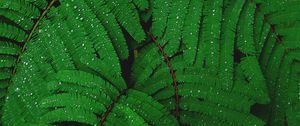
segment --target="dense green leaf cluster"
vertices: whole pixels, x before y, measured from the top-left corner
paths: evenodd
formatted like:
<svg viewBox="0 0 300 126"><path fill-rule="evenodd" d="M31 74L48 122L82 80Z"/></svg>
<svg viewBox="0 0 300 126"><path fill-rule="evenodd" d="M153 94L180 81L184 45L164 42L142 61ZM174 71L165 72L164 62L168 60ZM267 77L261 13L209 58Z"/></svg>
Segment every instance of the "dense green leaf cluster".
<svg viewBox="0 0 300 126"><path fill-rule="evenodd" d="M0 96L1 118L0 125L7 126L49 126L53 125L110 126L221 126L298 126L300 122L300 0L125 0L0 0Z"/></svg>

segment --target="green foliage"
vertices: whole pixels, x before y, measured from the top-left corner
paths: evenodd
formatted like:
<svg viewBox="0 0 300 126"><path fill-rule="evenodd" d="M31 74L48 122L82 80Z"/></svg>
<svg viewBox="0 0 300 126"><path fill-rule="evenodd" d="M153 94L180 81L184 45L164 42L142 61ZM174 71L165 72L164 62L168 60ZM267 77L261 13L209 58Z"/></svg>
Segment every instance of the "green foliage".
<svg viewBox="0 0 300 126"><path fill-rule="evenodd" d="M0 88L1 126L48 126L52 125L111 126L212 126L283 126L287 125L296 126L300 123L300 32L299 34L300 0L139 0L1 0L0 5Z"/></svg>

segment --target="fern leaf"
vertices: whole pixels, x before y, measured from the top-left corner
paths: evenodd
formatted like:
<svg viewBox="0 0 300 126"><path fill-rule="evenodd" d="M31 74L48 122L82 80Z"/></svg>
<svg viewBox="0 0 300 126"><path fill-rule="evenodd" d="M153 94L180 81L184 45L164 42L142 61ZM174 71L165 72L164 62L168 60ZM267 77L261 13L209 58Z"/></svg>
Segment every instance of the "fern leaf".
<svg viewBox="0 0 300 126"><path fill-rule="evenodd" d="M182 38L183 43L184 41L185 47L187 49L183 50L186 52L184 56L188 63L192 64L196 61L195 60L197 53L199 53L197 49L198 48L199 40L199 32L201 20L203 5L203 1L199 0L191 0L189 5L187 15L186 15L183 29Z"/></svg>
<svg viewBox="0 0 300 126"><path fill-rule="evenodd" d="M261 70L260 69L258 62L256 58L252 56L253 57L247 57L243 58L241 63L240 63L242 71L243 69L244 74L249 82L252 88L256 89L260 89L258 90L257 91L257 101L260 103L266 103L269 101L267 93L266 83L265 82L264 77ZM249 67L250 66L252 67Z"/></svg>
<svg viewBox="0 0 300 126"><path fill-rule="evenodd" d="M83 124L87 124L92 125L96 124L98 121L98 120L94 114L93 116L93 113L79 109L80 108L75 109L69 108L64 108L62 109L58 109L53 111L46 114L41 117L41 120L50 124L52 123L56 123L64 121L71 122L76 121L74 122L79 122ZM70 115L68 116L63 116L65 115Z"/></svg>
<svg viewBox="0 0 300 126"><path fill-rule="evenodd" d="M221 81L224 82L224 88L228 90L232 88L233 83L234 69L233 70L234 63L234 59L233 55L234 53L235 33L240 13L245 3L245 1L235 1L226 8L224 14L224 19L223 24L221 32L224 34L221 34L220 54L219 76Z"/></svg>
<svg viewBox="0 0 300 126"><path fill-rule="evenodd" d="M56 74L55 78L61 82L70 83L74 83L79 85L80 86L105 90L105 92L109 93L110 94L114 97L116 97L118 93L118 90L116 90L116 87L114 87L105 81L101 79L96 76L85 72L79 71L60 71ZM85 77L83 78L75 78L79 76Z"/></svg>
<svg viewBox="0 0 300 126"><path fill-rule="evenodd" d="M117 18L118 22L124 27L135 40L140 43L145 38L145 34L143 30L142 31L142 27L139 22L139 16L134 12L134 8L133 4L128 1L116 0L114 0L110 1L106 0L106 3L111 10ZM132 18L127 18L130 17Z"/></svg>
<svg viewBox="0 0 300 126"><path fill-rule="evenodd" d="M17 28L13 26L6 24L2 22L0 24L1 29L0 36L10 39L15 40L19 42L23 42L25 40L26 36L25 32L24 31Z"/></svg>
<svg viewBox="0 0 300 126"><path fill-rule="evenodd" d="M264 25L264 15L262 11L260 11L261 7L260 8L261 4L256 4L256 8L255 13L253 28L254 28L254 36L255 46L258 54L261 53L263 46L261 40L260 42L260 37L262 36L260 36L265 26Z"/></svg>
<svg viewBox="0 0 300 126"><path fill-rule="evenodd" d="M120 59L126 59L128 56L128 50L126 42L123 34L122 33L121 29L116 19L116 16L111 12L110 8L106 5L104 1L94 1L96 0L89 1L85 0L86 4L93 10L93 12L96 16L101 22L101 24L105 27L115 49Z"/></svg>
<svg viewBox="0 0 300 126"><path fill-rule="evenodd" d="M249 126L256 125L263 126L264 124L264 122L250 115L245 115L237 113L236 113L233 111L228 110L220 108L217 109L213 107L210 103L206 102L200 102L199 100L189 99L185 99L183 100L182 101L182 106L184 110L189 110L195 112L201 112L208 115L212 115L214 113L219 113L214 115L218 116L215 118L223 118L225 122L226 121L231 123L231 125L242 125ZM236 116L233 114L236 114L240 116ZM246 120L242 122L240 120ZM237 118L232 118L235 117Z"/></svg>
<svg viewBox="0 0 300 126"><path fill-rule="evenodd" d="M48 4L49 3L45 0L25 0L27 1L39 8L42 9L46 8Z"/></svg>
<svg viewBox="0 0 300 126"><path fill-rule="evenodd" d="M31 4L27 2L24 0L3 0L0 5L0 8L13 10L17 12L21 13L28 17L32 18L34 17L38 17L39 15L39 10Z"/></svg>
<svg viewBox="0 0 300 126"><path fill-rule="evenodd" d="M104 124L105 125L124 125L141 126L148 126L148 125L143 118L138 115L135 111L130 108L130 107L119 104L117 104L114 108L113 112L112 113L118 116L109 116Z"/></svg>
<svg viewBox="0 0 300 126"><path fill-rule="evenodd" d="M136 5L138 9L139 8L141 10L145 10L149 8L149 4L147 0L132 0L132 1L135 5L135 7Z"/></svg>
<svg viewBox="0 0 300 126"><path fill-rule="evenodd" d="M63 93L64 94L59 94L51 96L46 98L41 101L41 107L44 108L52 108L65 107L69 107L75 109L80 109L93 112L93 113L102 114L105 110L106 109L104 105L97 102L89 98L84 96L80 96L75 94ZM112 101L107 101L107 103L110 103ZM104 102L105 104L105 101L101 101ZM88 103L90 104L85 104Z"/></svg>
<svg viewBox="0 0 300 126"><path fill-rule="evenodd" d="M300 65L299 0L283 1L279 0L126 0L3 0L0 3L0 114L1 118L0 125L11 126L87 125L162 126L212 126L258 126L269 125L273 126L294 125L299 124L300 74Z"/></svg>
<svg viewBox="0 0 300 126"><path fill-rule="evenodd" d="M165 46L163 51L169 55L175 54L180 47L182 32L183 27L184 23L185 15L187 13L187 9L190 2L191 1L183 1L175 0L177 1L172 1L172 4L170 10L172 13L169 14L169 16L165 33L160 41L158 41L160 45Z"/></svg>
<svg viewBox="0 0 300 126"><path fill-rule="evenodd" d="M196 59L201 61L201 63L204 59L206 64L205 67L211 70L211 74L216 74L217 70L217 66L219 63L219 43L221 27L222 14L223 10L222 11L223 4L223 0L218 0L216 1L206 1L204 4L204 8L203 12L206 13L206 17L203 22L203 24L207 24L202 29L202 36L200 46L199 48L204 50L200 51L203 53L197 56L201 57ZM202 48L203 46L207 48ZM202 56L200 55L204 55L204 57Z"/></svg>
<svg viewBox="0 0 300 126"><path fill-rule="evenodd" d="M253 33L253 23L255 10L255 6L252 2L248 1L247 0L246 5L242 13L241 14L241 18L239 21L239 26L237 32L238 32L237 45L238 49L242 52L246 54L256 54L256 50L254 42Z"/></svg>
<svg viewBox="0 0 300 126"><path fill-rule="evenodd" d="M164 32L164 30L166 27L167 21L168 23L168 18L172 2L172 0L160 1L162 0L156 0L154 1L153 2L153 26L151 27L151 31L155 37L162 37Z"/></svg>
<svg viewBox="0 0 300 126"><path fill-rule="evenodd" d="M0 45L0 54L5 55L18 55L20 48L20 47L13 43L6 42L2 42L1 40Z"/></svg>
<svg viewBox="0 0 300 126"><path fill-rule="evenodd" d="M33 25L33 23L30 19L30 18L27 17L23 15L23 14L13 10L2 8L0 10L0 15L6 18L7 18L12 21L16 21L14 22L25 30L30 30Z"/></svg>
<svg viewBox="0 0 300 126"><path fill-rule="evenodd" d="M0 67L11 67L15 65L15 58L8 56L0 56L0 60L1 58L0 63Z"/></svg>

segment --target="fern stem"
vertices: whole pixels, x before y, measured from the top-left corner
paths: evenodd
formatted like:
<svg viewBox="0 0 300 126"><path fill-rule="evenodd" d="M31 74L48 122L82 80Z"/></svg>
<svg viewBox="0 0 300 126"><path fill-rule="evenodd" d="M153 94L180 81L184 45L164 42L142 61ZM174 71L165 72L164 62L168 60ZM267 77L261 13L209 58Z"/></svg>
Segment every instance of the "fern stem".
<svg viewBox="0 0 300 126"><path fill-rule="evenodd" d="M281 42L282 44L282 36L281 36L277 34L276 37L276 42L280 44ZM276 33L276 31L275 26L271 24L270 31L272 33Z"/></svg>
<svg viewBox="0 0 300 126"><path fill-rule="evenodd" d="M25 43L22 48L18 57L16 61L16 63L13 70L12 74L13 76L16 72L16 69L17 65L20 61L21 56L24 52L25 51L27 42L30 41L33 35L33 34L38 27L38 26L40 22L45 16L50 9L54 4L54 3L59 0L52 0L48 5L46 8L41 14L31 30L27 38L26 39ZM12 81L11 79L10 81Z"/></svg>
<svg viewBox="0 0 300 126"><path fill-rule="evenodd" d="M159 50L162 54L164 59L164 61L167 65L170 71L171 76L173 81L173 85L175 93L175 101L176 103L175 108L176 106L175 111L175 115L177 120L180 121L180 117L179 104L179 100L180 100L178 92L179 92L178 89L178 85L176 79L176 75L174 69L173 70L172 65L168 57L167 58L167 54L164 51L161 45L160 45L152 34L149 34L152 40L156 45Z"/></svg>
<svg viewBox="0 0 300 126"><path fill-rule="evenodd" d="M127 91L127 89L124 89L114 100L110 106L109 106L107 110L103 115L101 118L100 122L98 126L103 126L106 119L109 115L115 105L119 100L121 96L125 95Z"/></svg>

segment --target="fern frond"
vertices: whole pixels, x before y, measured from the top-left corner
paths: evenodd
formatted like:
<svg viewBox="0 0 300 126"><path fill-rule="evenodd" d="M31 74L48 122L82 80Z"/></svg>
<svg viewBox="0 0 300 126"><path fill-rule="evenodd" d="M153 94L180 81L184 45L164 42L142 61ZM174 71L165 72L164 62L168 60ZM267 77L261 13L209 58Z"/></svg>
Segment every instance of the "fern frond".
<svg viewBox="0 0 300 126"><path fill-rule="evenodd" d="M264 77L261 70L260 69L258 62L256 58L257 57L251 56L253 57L244 57L239 65L240 65L243 72L245 76L251 87L251 88L256 89L256 99L259 103L263 103L265 104L269 102L268 94Z"/></svg>
<svg viewBox="0 0 300 126"><path fill-rule="evenodd" d="M29 2L37 7L41 9L43 9L47 7L48 3L46 0L27 0L25 1Z"/></svg>
<svg viewBox="0 0 300 126"><path fill-rule="evenodd" d="M299 85L296 84L300 82L297 76L299 75L299 47L298 40L300 39L298 36L298 29L299 23L296 15L299 15L298 11L299 1L289 1L285 2L280 5L276 5L276 3L280 3L280 1L276 1L272 2L267 2L262 7L262 11L267 14L264 24L266 27L264 35L268 32L268 36L265 35L267 40L264 44L264 47L260 56L260 62L268 83L268 88L271 100L270 109L269 125L293 125L297 122L296 118L299 111L296 106L299 101ZM287 18L293 15L293 18ZM266 28L270 26L270 30Z"/></svg>
<svg viewBox="0 0 300 126"><path fill-rule="evenodd" d="M217 107L208 102L202 102L196 99L183 99L182 102L182 107L184 110L188 110L194 112L200 112L207 115L213 115L217 116L214 118L218 118L221 120L223 119L224 121L229 123L231 125L241 125L248 126L257 125L261 126L264 125L264 122L258 119L251 115L244 115L233 111L227 110L221 107ZM243 122L239 121L241 120L245 120ZM219 114L214 114L217 113Z"/></svg>
<svg viewBox="0 0 300 126"><path fill-rule="evenodd" d="M74 121L79 122L82 124L84 124L95 125L98 121L98 120L95 116L94 117L92 112L86 111L79 108L73 109L75 108L61 108L63 109L58 109L50 112L41 117L41 120L44 122L49 123L47 124L62 122L70 122ZM65 115L71 115L69 116L63 116Z"/></svg>
<svg viewBox="0 0 300 126"><path fill-rule="evenodd" d="M108 1L110 0L105 0L106 2L106 3L111 10L113 14L117 17L117 21L124 27L135 40L140 43L142 41L145 39L145 34L143 30L142 31L142 27L139 22L139 17L135 11L134 5L130 2L128 1L118 0L114 0ZM127 18L130 17L132 18Z"/></svg>
<svg viewBox="0 0 300 126"><path fill-rule="evenodd" d="M0 25L1 29L0 36L13 40L15 40L19 42L23 42L24 41L26 37L26 33L22 30L19 29L14 26L1 22Z"/></svg>
<svg viewBox="0 0 300 126"><path fill-rule="evenodd" d="M0 54L5 55L18 55L19 51L20 51L20 47L16 44L8 42L1 41L0 44Z"/></svg>
<svg viewBox="0 0 300 126"><path fill-rule="evenodd" d="M299 0L284 1L280 0L108 0L1 0L0 5L0 113L1 118L0 125L9 126L48 126L52 125L147 126L213 126L268 126L299 125L300 73L300 23Z"/></svg>
<svg viewBox="0 0 300 126"><path fill-rule="evenodd" d="M195 64L194 63L196 59L197 53L201 53L196 49L198 49L200 32L199 29L200 29L201 17L204 14L202 13L203 7L203 1L199 0L191 0L189 5L187 15L186 14L183 30L182 37L182 41L183 41L185 45L184 56L188 63L193 64Z"/></svg>
<svg viewBox="0 0 300 126"><path fill-rule="evenodd" d="M234 56L233 58L234 53L235 33L237 29L238 20L243 7L245 3L245 1L235 1L226 8L224 12L224 19L221 31L221 36L220 53L219 76L224 85L224 88L228 90L232 88L234 81L233 83L234 69L233 70L234 63Z"/></svg>
<svg viewBox="0 0 300 126"><path fill-rule="evenodd" d="M216 1L206 1L204 5L204 13L206 13L206 17L202 23L206 25L202 28L202 34L200 46L199 48L204 50L201 50L202 54L198 54L199 58L196 59L200 60L200 63L205 60L205 65L204 67L209 69L211 72L211 74L217 74L217 66L219 63L219 56L220 52L219 51L220 47L220 43L219 38L220 40L221 26L221 21L223 17L223 8L222 10L223 4L223 0L218 0ZM204 46L205 48L202 47Z"/></svg>
<svg viewBox="0 0 300 126"><path fill-rule="evenodd" d="M107 4L104 3L106 2L102 0L100 1L96 1L94 0L90 1L85 0L85 2L91 9L96 16L100 21L107 31L107 35L108 34L111 41L120 59L126 59L128 56L128 48L123 34L120 26L118 23L116 17L117 19L116 15L113 14Z"/></svg>
<svg viewBox="0 0 300 126"><path fill-rule="evenodd" d="M4 109L4 114L2 119L5 125L45 125L62 124L68 122L74 122L78 124L96 125L101 123L106 124L115 124L115 122L121 122L125 125L178 125L173 116L159 103L149 96L139 91L129 90L125 93L122 93L127 86L121 74L120 64L116 53L106 32L106 29L101 25L100 21L89 7L84 0L78 1L61 1L60 6L56 8L52 8L45 19L40 20L38 30L34 31L33 37L27 44L25 53L22 56L20 62L17 67L18 71L14 77L13 83L9 88L9 92ZM14 112L20 112L18 116L13 115ZM10 64L2 62L5 67ZM88 23L93 20L95 23ZM145 105L140 106L141 102ZM85 9L85 12L80 12ZM36 57L37 53L40 56ZM119 98L119 100L114 99Z"/></svg>
<svg viewBox="0 0 300 126"><path fill-rule="evenodd" d="M145 10L149 8L149 4L148 0L132 0L132 1L135 5L135 7L136 5L138 9L139 8L141 10Z"/></svg>
<svg viewBox="0 0 300 126"><path fill-rule="evenodd" d="M165 31L164 31L166 28L171 7L172 3L172 0L166 0L164 1L160 0L157 0L153 1L153 25L152 23L151 31L155 37L162 37Z"/></svg>
<svg viewBox="0 0 300 126"><path fill-rule="evenodd" d="M255 4L249 1L247 1L245 6L243 10L243 12L241 12L241 16L239 22L239 26L237 32L238 36L237 41L237 48L243 53L247 54L252 55L256 54L256 50L254 40L253 28L253 24L255 9Z"/></svg>
<svg viewBox="0 0 300 126"><path fill-rule="evenodd" d="M28 17L32 18L34 17L38 17L40 12L38 9L28 2L24 0L3 0L0 5L0 8L5 9L9 9L23 14Z"/></svg>
<svg viewBox="0 0 300 126"><path fill-rule="evenodd" d="M33 23L30 19L30 18L27 17L23 15L23 14L13 10L2 8L0 8L0 15L12 21L15 21L16 25L17 24L25 30L30 30L33 25Z"/></svg>
<svg viewBox="0 0 300 126"><path fill-rule="evenodd" d="M16 66L22 50L23 50L22 46L26 41L30 33L29 32L32 28L34 23L31 21L37 19L40 14L40 10L36 6L32 5L36 2L31 1L32 3L28 1L24 0L4 0L0 2L0 31L0 71L1 91L0 89L1 99L1 108L3 106L7 92L7 87L11 85L13 75L14 75L16 70ZM1 110L1 117L3 113Z"/></svg>
<svg viewBox="0 0 300 126"><path fill-rule="evenodd" d="M182 32L184 24L184 21L190 1L188 0L184 1L176 0L171 2L173 3L172 4L170 10L171 13L168 16L168 20L166 24L167 26L165 30L165 32L163 36L161 36L161 40L158 41L159 44L164 47L164 51L169 55L175 54L180 47L181 42Z"/></svg>
<svg viewBox="0 0 300 126"><path fill-rule="evenodd" d="M176 104L180 104L180 110L188 112L194 112L184 108L180 100L176 99L176 88L178 88L180 99L194 99L203 100L209 103L209 105L214 104L216 109L221 109L230 113L233 111L238 112L231 116L245 116L242 120L251 122L248 124L243 124L233 120L228 119L225 115L214 120L222 120L223 124L240 125L264 125L264 122L250 113L250 110L253 104L258 103L266 104L269 100L264 77L255 56L249 56L249 58L244 58L241 63L234 60L235 46L238 42L236 39L236 30L239 26L239 22L244 19L239 17L247 10L244 6L250 4L245 1L214 1L207 1L203 3L204 9L204 14L203 21L201 24L201 17L193 17L195 22L193 24L199 23L201 29L194 31L201 34L193 41L184 41L190 36L183 36L183 39L179 41L184 47L186 43L196 45L193 50L187 52L185 47L175 48L177 43L165 43L164 39L167 34L168 27L174 27L181 28L180 23L176 25L168 24L173 17L167 17L166 21L166 25L161 27L167 29L163 33L161 38L154 33L158 38L156 48L154 44L149 44L140 49L132 67L132 77L135 83L134 88L153 96L157 100L165 106L171 111L177 112ZM212 113L208 116L215 116L215 110L203 111L196 111L197 114L205 113L203 114ZM175 33L184 35L189 29L183 27L182 33ZM186 57L192 55L196 56L191 60L185 61ZM194 124L186 120L188 126ZM180 85L174 86L174 80ZM191 117L183 117L180 114L180 118L193 118ZM153 24L152 28L157 29L156 25ZM173 2L168 9L172 9ZM198 10L198 16L200 14L202 10ZM234 103L234 101L243 101L239 103ZM175 69L173 74L170 68ZM211 8L217 8L217 10L211 10ZM249 18L250 22L255 18ZM168 37L176 37L176 34ZM174 48L170 52L168 48ZM171 11L168 16L175 12ZM155 16L155 9L152 15ZM198 35L194 34L193 38ZM195 1L190 1L190 4ZM152 38L155 43L156 40ZM155 30L157 32L160 30Z"/></svg>

